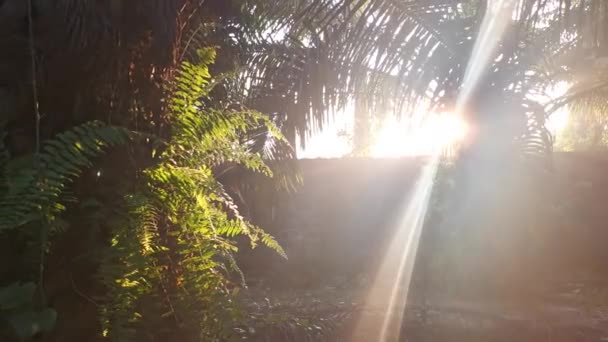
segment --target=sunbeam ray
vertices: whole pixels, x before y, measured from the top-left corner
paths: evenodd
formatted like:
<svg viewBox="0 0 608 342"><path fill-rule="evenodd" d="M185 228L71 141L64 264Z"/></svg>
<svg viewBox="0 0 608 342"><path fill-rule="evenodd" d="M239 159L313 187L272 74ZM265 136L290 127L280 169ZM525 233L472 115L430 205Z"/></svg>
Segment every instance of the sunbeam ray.
<svg viewBox="0 0 608 342"><path fill-rule="evenodd" d="M489 61L508 25L511 19L515 4L515 0L490 0L487 4L486 13L482 22L479 35L475 43L470 59L469 59L462 86L457 100L456 107L458 113L461 113L464 107L470 98L483 74L487 70L487 66Z"/></svg>
<svg viewBox="0 0 608 342"><path fill-rule="evenodd" d="M377 336L379 342L399 341L404 313L415 260L421 233L439 161L439 153L435 153L430 161L424 168L409 200L405 204L403 217L398 223L395 234L390 243L367 299L365 308L370 311L381 309L384 315L362 315L354 331L352 341L366 341ZM514 0L494 0L488 2L488 6L480 29L480 33L475 43L456 105L456 115L462 115L465 107L486 70L492 55L495 50L511 19L515 2Z"/></svg>
<svg viewBox="0 0 608 342"><path fill-rule="evenodd" d="M417 250L423 223L425 218L433 183L437 169L439 159L437 153L422 170L413 192L404 205L403 215L398 221L396 231L390 242L367 299L365 307L370 311L381 310L384 314L375 318L364 314L358 323L354 333L352 341L368 341L369 336L378 336L378 341L398 341L399 335Z"/></svg>

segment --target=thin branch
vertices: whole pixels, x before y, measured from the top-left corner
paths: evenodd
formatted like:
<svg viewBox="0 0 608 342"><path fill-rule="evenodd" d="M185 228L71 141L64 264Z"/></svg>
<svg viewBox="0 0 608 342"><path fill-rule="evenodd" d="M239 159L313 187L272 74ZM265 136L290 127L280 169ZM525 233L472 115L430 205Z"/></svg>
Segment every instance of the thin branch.
<svg viewBox="0 0 608 342"><path fill-rule="evenodd" d="M87 301L98 307L101 305L99 304L89 296L80 291L76 285L74 281L72 273L70 271L69 277L70 275L70 280L73 291L79 296L86 300Z"/></svg>
<svg viewBox="0 0 608 342"><path fill-rule="evenodd" d="M35 41L33 25L33 14L32 16L33 9L32 4L32 0L27 0L27 12L28 24L29 42L29 46L31 61L31 68L32 76L31 76L34 107L35 119L35 138L36 154L38 154L40 149L40 124L41 116L40 114L37 87L35 52Z"/></svg>
<svg viewBox="0 0 608 342"><path fill-rule="evenodd" d="M31 70L32 90L35 118L35 151L36 157L40 152L40 123L41 117L39 107L37 88L35 50L35 42L33 24L33 11L32 0L27 0L27 12L29 41L29 46L31 61ZM45 252L45 247L47 239L48 229L47 225L43 224L40 231L40 245L38 285L40 292L41 303L45 306L46 302L44 291L44 274ZM36 158L36 163L39 164L38 158Z"/></svg>

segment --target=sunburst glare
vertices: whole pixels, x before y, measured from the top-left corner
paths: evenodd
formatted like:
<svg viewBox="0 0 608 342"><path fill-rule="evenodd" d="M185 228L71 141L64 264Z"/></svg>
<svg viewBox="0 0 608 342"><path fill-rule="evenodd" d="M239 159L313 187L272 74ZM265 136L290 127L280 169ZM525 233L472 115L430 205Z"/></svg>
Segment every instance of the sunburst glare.
<svg viewBox="0 0 608 342"><path fill-rule="evenodd" d="M394 118L387 119L384 123L382 128L377 135L375 141L370 150L371 157L393 157L427 155L433 155L442 149L458 143L465 137L468 131L466 123L458 116L452 113L442 113L427 117L425 121L418 124L413 124L411 120L398 120Z"/></svg>

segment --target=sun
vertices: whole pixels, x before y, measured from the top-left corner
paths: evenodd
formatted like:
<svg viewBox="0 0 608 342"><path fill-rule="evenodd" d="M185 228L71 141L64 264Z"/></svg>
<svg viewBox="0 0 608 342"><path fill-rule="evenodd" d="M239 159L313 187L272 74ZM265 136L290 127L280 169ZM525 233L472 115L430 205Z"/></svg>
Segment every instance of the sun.
<svg viewBox="0 0 608 342"><path fill-rule="evenodd" d="M412 119L408 119L398 120L394 118L390 118L385 121L381 129L377 135L375 141L370 150L370 155L377 158L411 156L430 155L436 154L442 149L453 145L463 140L466 136L468 132L468 127L461 117L452 113L443 113L439 114L432 114L417 122Z"/></svg>
<svg viewBox="0 0 608 342"><path fill-rule="evenodd" d="M396 158L400 157L434 155L443 149L460 142L467 137L469 130L463 119L458 115L451 113L430 114L420 111L412 117L398 119L392 116L384 120L379 130L374 136L374 140L369 149L369 156L373 158ZM346 111L352 115L342 115L339 120L328 123L322 131L312 136L307 140L305 150L298 142L298 158L302 159L319 158L337 158L348 156L352 149L352 142L349 137L339 134L340 131L352 132L354 123L354 111Z"/></svg>

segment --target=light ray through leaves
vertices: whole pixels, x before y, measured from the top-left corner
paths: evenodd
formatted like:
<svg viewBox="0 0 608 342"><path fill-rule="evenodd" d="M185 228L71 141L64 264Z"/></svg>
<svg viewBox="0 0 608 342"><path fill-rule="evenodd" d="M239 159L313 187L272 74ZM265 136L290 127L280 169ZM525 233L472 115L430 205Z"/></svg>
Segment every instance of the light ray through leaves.
<svg viewBox="0 0 608 342"><path fill-rule="evenodd" d="M432 156L420 175L409 201L404 204L403 213L403 218L399 221L395 235L390 243L367 299L366 308L382 308L384 314L379 316L362 315L355 329L352 341L369 341L369 338L377 337L378 341L384 342L401 340L401 328L417 250L439 160L439 151ZM488 2L488 6L484 17L479 35L475 43L474 47L457 100L457 113L461 114L463 108L486 70L491 57L508 25L511 20L515 4L515 0L494 0Z"/></svg>

